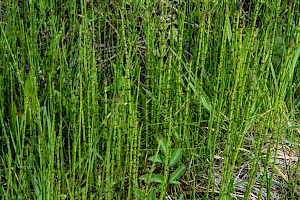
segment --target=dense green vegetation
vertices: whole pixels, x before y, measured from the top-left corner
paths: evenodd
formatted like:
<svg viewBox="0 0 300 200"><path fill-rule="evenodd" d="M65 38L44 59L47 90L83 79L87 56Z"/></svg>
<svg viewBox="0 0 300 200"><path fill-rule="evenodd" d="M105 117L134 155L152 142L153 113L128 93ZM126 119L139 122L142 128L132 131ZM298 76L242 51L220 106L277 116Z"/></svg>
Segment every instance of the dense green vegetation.
<svg viewBox="0 0 300 200"><path fill-rule="evenodd" d="M252 1L204 0L85 0L30 0L26 1L6 0L0 2L0 149L0 199L214 199L300 199L299 147L300 143L300 66L299 62L300 46L300 3L296 0Z"/></svg>

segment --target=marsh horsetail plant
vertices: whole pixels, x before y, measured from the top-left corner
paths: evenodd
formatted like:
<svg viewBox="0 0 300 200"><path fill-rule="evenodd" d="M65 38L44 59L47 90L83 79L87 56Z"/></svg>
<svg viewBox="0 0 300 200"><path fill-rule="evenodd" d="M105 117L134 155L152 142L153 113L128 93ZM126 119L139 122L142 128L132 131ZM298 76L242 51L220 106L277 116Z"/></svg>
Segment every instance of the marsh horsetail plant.
<svg viewBox="0 0 300 200"><path fill-rule="evenodd" d="M299 161L300 143L300 5L299 1L209 0L101 0L58 0L54 1L38 0L23 1L7 0L0 3L0 198L8 199L161 199L300 199L300 165Z"/></svg>

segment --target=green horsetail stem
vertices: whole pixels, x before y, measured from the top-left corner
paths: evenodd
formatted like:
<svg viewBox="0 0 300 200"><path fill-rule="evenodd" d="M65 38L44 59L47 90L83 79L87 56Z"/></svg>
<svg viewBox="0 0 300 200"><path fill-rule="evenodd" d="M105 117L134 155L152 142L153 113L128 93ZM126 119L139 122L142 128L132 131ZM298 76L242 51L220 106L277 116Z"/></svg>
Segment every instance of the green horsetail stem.
<svg viewBox="0 0 300 200"><path fill-rule="evenodd" d="M299 16L300 4L296 1L204 1L195 0L183 1L119 0L57 1L34 0L26 1L8 0L0 2L0 72L0 196L6 199L197 199L205 198L214 199L250 198L267 199L298 199L300 194L298 181L299 167L299 106L300 72L299 61L300 23Z"/></svg>

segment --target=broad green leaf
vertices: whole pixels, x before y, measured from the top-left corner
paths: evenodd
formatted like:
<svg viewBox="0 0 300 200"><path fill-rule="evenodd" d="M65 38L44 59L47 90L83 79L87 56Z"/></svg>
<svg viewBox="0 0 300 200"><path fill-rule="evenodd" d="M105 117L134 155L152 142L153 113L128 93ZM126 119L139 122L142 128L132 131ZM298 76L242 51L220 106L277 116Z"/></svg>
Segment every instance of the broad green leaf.
<svg viewBox="0 0 300 200"><path fill-rule="evenodd" d="M153 182L160 183L164 183L164 177L162 175L158 174L152 174L151 179Z"/></svg>
<svg viewBox="0 0 300 200"><path fill-rule="evenodd" d="M30 71L26 79L25 84L25 89L24 93L26 97L31 96L35 94L35 90L34 83L35 83L34 74L35 73L34 70L30 70Z"/></svg>
<svg viewBox="0 0 300 200"><path fill-rule="evenodd" d="M148 181L151 182L150 179L150 174L144 174L146 175L142 175L139 179L145 181L147 184Z"/></svg>
<svg viewBox="0 0 300 200"><path fill-rule="evenodd" d="M150 195L145 195L146 198L145 199L153 200L157 200L157 198L156 197L158 192L161 192L162 186L162 184L161 184L156 188L151 188L149 194Z"/></svg>
<svg viewBox="0 0 300 200"><path fill-rule="evenodd" d="M173 133L175 137L178 142L180 141L180 138L177 131L175 129Z"/></svg>
<svg viewBox="0 0 300 200"><path fill-rule="evenodd" d="M193 91L199 99L201 103L209 112L211 111L212 107L211 103L207 100L209 97L208 98L206 94L203 93L205 92L201 92L201 96L199 92L191 82L189 82L189 85Z"/></svg>
<svg viewBox="0 0 300 200"><path fill-rule="evenodd" d="M142 175L139 179L144 181L147 182L148 180L149 178L150 180L150 174L144 174L146 175Z"/></svg>
<svg viewBox="0 0 300 200"><path fill-rule="evenodd" d="M162 175L158 174L147 174L142 176L139 178L147 183L149 180L150 184L151 182L160 183L164 183L164 177Z"/></svg>
<svg viewBox="0 0 300 200"><path fill-rule="evenodd" d="M144 191L143 191L140 189L136 189L135 194L138 199L145 199L145 195Z"/></svg>
<svg viewBox="0 0 300 200"><path fill-rule="evenodd" d="M293 129L300 128L300 125L291 125L293 126L289 126L288 128Z"/></svg>
<svg viewBox="0 0 300 200"><path fill-rule="evenodd" d="M149 200L157 200L156 195L156 191L154 190L150 192L149 196Z"/></svg>
<svg viewBox="0 0 300 200"><path fill-rule="evenodd" d="M296 65L296 64L299 60L300 50L300 44L294 52L293 53L292 61L291 65L292 63L292 68L295 69Z"/></svg>
<svg viewBox="0 0 300 200"><path fill-rule="evenodd" d="M224 197L224 200L233 200L234 199L230 194L226 194Z"/></svg>
<svg viewBox="0 0 300 200"><path fill-rule="evenodd" d="M163 152L165 155L167 153L167 149L166 144L164 140L165 139L161 139L160 141L159 139L159 147Z"/></svg>
<svg viewBox="0 0 300 200"><path fill-rule="evenodd" d="M170 184L179 185L180 185L180 182L178 181L173 181L171 182L170 183Z"/></svg>
<svg viewBox="0 0 300 200"><path fill-rule="evenodd" d="M147 159L153 162L157 162L162 163L164 162L164 156L159 155L155 155L150 157Z"/></svg>
<svg viewBox="0 0 300 200"><path fill-rule="evenodd" d="M37 93L37 85L36 80L35 73L34 69L31 69L26 79L25 84L25 88L24 92L25 98L25 103L26 107L31 108L34 114L37 115L35 114L39 115L40 113L40 106Z"/></svg>
<svg viewBox="0 0 300 200"><path fill-rule="evenodd" d="M169 164L169 166L173 166L177 164L179 160L180 160L183 153L183 152L182 148L179 148L175 150L171 156Z"/></svg>
<svg viewBox="0 0 300 200"><path fill-rule="evenodd" d="M227 24L227 33L229 44L231 42L232 34L231 25L230 20L228 17Z"/></svg>
<svg viewBox="0 0 300 200"><path fill-rule="evenodd" d="M183 175L186 170L186 167L185 166L181 166L179 167L172 173L170 177L169 182L171 182L175 181Z"/></svg>
<svg viewBox="0 0 300 200"><path fill-rule="evenodd" d="M35 197L38 199L40 196L40 191L38 183L38 181L35 176L34 176L30 170L28 170L31 181L31 183L33 186L34 194L35 192Z"/></svg>
<svg viewBox="0 0 300 200"><path fill-rule="evenodd" d="M145 198L151 200L156 200L157 198L156 199L156 195L158 191L159 190L151 188L150 191L148 198Z"/></svg>

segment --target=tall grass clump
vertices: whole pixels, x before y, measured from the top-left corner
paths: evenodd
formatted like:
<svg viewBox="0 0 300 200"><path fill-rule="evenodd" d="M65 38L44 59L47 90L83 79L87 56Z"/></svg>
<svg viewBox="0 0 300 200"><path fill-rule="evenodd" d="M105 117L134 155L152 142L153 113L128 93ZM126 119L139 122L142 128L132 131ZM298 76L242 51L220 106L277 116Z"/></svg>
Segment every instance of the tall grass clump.
<svg viewBox="0 0 300 200"><path fill-rule="evenodd" d="M114 0L61 1L32 0L26 1L9 0L0 2L0 77L0 196L4 199L296 199L300 198L299 170L300 122L300 67L299 63L300 47L300 5L298 1L208 1Z"/></svg>

